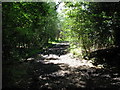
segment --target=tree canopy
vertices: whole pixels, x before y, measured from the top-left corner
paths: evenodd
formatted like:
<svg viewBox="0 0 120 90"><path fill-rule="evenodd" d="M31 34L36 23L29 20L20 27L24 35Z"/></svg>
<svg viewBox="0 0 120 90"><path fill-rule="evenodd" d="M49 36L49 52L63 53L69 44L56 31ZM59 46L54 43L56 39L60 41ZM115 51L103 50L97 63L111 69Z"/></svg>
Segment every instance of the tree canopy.
<svg viewBox="0 0 120 90"><path fill-rule="evenodd" d="M48 43L49 40L55 40L56 37L58 33L57 28L58 27L57 23L59 22L57 18L57 14L55 6L56 6L55 3L39 2L41 3L34 2L36 3L25 2L27 3L21 2L17 2L6 3L4 2L2 6L3 8L2 12L3 18L3 58L6 58L6 60L10 58L15 56L16 58L22 55L28 56L28 52L30 52L30 50L34 48L34 49L37 48L39 49L44 47L46 43ZM24 53L20 51L24 51L22 50L25 49L25 51ZM18 55L15 55L16 54Z"/></svg>
<svg viewBox="0 0 120 90"><path fill-rule="evenodd" d="M37 89L37 90L44 89L58 89L58 83L59 85L59 89L74 89L79 88L84 90L83 86L87 86L85 89L96 90L96 87L116 87L120 89L119 81L120 75L120 22L120 7L119 9L120 3L118 2L103 2L105 3L99 2L57 2L59 3L53 2L2 2L2 45L3 81L3 89L12 88L18 88L30 90ZM100 64L102 64L101 68L96 67Z"/></svg>
<svg viewBox="0 0 120 90"><path fill-rule="evenodd" d="M68 2L69 3L65 3L65 7L66 7L63 12L65 12L65 19L63 23L64 23L64 27L63 27L70 35L71 40L70 40L73 45L78 45L78 47L83 47L84 51L86 51L82 53L88 53L92 51L94 51L101 48L106 48L114 46L119 46L120 32L119 31L119 23L118 23L120 19L119 18L120 14L119 11L120 11L119 7L119 3L100 3L98 2L94 3L88 2L82 3L84 2L78 2L74 3Z"/></svg>

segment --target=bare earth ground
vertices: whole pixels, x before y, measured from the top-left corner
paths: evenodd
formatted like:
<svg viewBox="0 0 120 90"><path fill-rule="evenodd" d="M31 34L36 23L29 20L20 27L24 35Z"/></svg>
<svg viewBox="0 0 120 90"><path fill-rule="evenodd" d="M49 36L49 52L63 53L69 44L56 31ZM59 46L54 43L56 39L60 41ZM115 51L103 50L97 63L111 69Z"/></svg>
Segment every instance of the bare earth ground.
<svg viewBox="0 0 120 90"><path fill-rule="evenodd" d="M27 72L28 76L24 76L25 78L18 82L16 82L18 86L19 87L30 90L51 89L50 90L54 89L57 90L73 90L77 89L82 90L80 89L94 90L98 89L103 90L101 89L106 89L110 88L120 90L120 74L118 73L119 71L113 68L107 69L103 68L99 66L99 67L94 66L91 61L86 60L82 60L75 58L71 58L74 56L70 53L68 53L60 55L60 56L54 53L50 53L49 55L45 54L38 54L36 58L34 58L34 61L29 61L29 64L27 68ZM27 59L30 60L32 60L32 58ZM58 48L57 46L56 48Z"/></svg>

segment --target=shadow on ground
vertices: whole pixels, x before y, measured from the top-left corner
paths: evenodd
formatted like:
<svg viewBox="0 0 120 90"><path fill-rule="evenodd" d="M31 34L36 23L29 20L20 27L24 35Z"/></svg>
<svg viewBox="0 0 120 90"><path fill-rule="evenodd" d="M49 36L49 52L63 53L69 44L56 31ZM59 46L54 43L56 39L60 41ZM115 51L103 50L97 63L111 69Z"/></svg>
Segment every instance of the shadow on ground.
<svg viewBox="0 0 120 90"><path fill-rule="evenodd" d="M64 43L52 44L50 45L49 48L42 50L44 51L39 54L47 55L54 54L58 56L62 55L66 55L64 54L68 53L68 51L69 43L66 43L62 42Z"/></svg>
<svg viewBox="0 0 120 90"><path fill-rule="evenodd" d="M39 54L33 59L28 59L28 61L20 64L20 68L16 63L16 66L14 66L14 70L15 69L21 72L23 70L25 70L25 73L20 76L19 75L20 74L19 72L16 74L15 72L15 75L17 75L19 76L15 76L11 75L10 77L12 78L13 82L11 85L9 80L7 83L7 79L4 80L3 90L15 89L30 90L39 90L43 89L51 90L55 89L56 90L73 90L77 89L82 90L92 90L111 89L115 89L119 90L120 88L120 73L119 69L114 67L108 68L103 68L91 67L86 65L82 65L78 67L71 67L67 64L63 63L48 63L49 60L53 60L56 61L60 59L59 54L61 52L67 49L68 46L61 49L60 50L61 46L59 46L59 44L53 47L48 49L47 53L43 54ZM65 54L60 54L66 56L63 58L62 59L66 60L66 58L70 58ZM56 55L56 57L49 58L47 57L51 57L49 55L54 55L52 56ZM59 53L58 53L56 53L57 51L55 50L59 50L60 49ZM7 76L4 76L5 77L3 78L9 77ZM15 80L13 79L16 78ZM6 73L5 75L7 75ZM51 50L53 51L50 51Z"/></svg>
<svg viewBox="0 0 120 90"><path fill-rule="evenodd" d="M114 68L108 69L102 69L93 67L81 66L77 68L71 68L67 66L69 65L63 64L57 64L49 63L45 64L41 62L37 62L35 61L31 63L30 62L26 62L29 63L27 70L26 68L27 73L26 75L22 75L22 77L16 81L14 85L8 88L14 89L31 90L39 90L44 89L53 90L73 90L77 89L84 90L94 90L99 89L97 90L106 89L115 89L119 90L120 88L120 73L117 72L119 71ZM5 90L7 89L6 87Z"/></svg>

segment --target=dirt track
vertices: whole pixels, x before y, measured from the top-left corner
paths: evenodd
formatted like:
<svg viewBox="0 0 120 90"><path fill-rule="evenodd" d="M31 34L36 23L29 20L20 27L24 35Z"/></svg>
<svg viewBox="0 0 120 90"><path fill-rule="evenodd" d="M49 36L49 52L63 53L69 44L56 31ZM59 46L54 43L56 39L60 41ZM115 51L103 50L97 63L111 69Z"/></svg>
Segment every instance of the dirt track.
<svg viewBox="0 0 120 90"><path fill-rule="evenodd" d="M37 89L48 89L65 90L84 89L93 90L101 88L115 88L119 90L120 88L120 75L117 70L113 69L114 68L108 69L101 68L94 66L91 62L91 61L84 60L80 60L75 58L72 58L72 54L70 53L62 53L67 49L65 44L57 44L57 45L53 45L55 46L48 49L49 50L54 50L52 51L46 51L50 53L48 54L49 53L41 54L36 55L39 57L34 58L34 60L33 62L29 62L29 65L27 70L28 76L25 83L27 82L27 86L25 85L23 85L24 88L33 90ZM21 82L17 85L21 85L19 84L24 82ZM58 53L54 53L58 51L59 51ZM58 54L61 53L60 55ZM61 48L63 49L60 49Z"/></svg>

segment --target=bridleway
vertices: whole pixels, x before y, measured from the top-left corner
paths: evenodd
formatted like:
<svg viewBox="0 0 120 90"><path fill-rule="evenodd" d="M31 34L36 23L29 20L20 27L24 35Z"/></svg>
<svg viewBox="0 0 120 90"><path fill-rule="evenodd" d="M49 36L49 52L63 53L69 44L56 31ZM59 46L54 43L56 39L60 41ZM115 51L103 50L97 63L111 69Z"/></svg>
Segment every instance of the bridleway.
<svg viewBox="0 0 120 90"><path fill-rule="evenodd" d="M77 58L73 58L73 55L66 50L69 48L69 43L64 42L66 43L61 43L55 44L51 47L44 51L44 53L42 53L38 54L33 63L30 63L28 70L28 72L31 76L30 82L28 86L29 86L30 89L47 89L66 90L83 89L94 90L97 88L119 88L120 90L120 76L118 72L117 74L117 71L110 69L106 69L102 67L93 65L91 60L86 60Z"/></svg>

